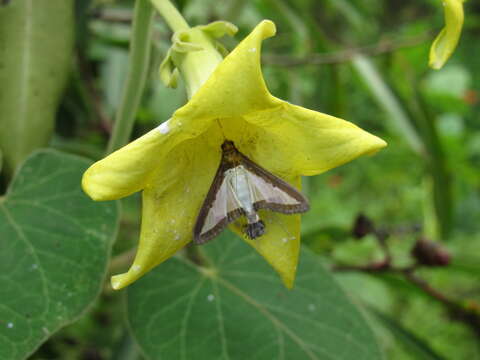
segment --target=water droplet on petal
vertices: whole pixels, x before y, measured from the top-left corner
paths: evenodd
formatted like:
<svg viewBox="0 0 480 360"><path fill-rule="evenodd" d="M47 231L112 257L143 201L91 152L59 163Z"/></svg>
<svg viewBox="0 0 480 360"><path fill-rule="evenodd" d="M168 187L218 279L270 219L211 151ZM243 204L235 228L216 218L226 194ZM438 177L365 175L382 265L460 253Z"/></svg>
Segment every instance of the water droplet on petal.
<svg viewBox="0 0 480 360"><path fill-rule="evenodd" d="M157 130L162 134L166 134L170 131L169 122L168 120L157 127Z"/></svg>

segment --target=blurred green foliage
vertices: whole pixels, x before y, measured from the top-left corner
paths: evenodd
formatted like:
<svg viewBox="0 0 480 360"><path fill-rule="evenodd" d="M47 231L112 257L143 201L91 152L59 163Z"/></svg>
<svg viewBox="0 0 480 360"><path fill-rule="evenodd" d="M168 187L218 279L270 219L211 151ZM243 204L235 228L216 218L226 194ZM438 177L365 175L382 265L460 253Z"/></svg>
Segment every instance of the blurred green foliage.
<svg viewBox="0 0 480 360"><path fill-rule="evenodd" d="M310 248L331 263L365 264L382 259L382 253L371 235L358 242L351 235L352 224L359 213L366 214L383 228L404 230L392 231L387 241L397 264L403 266L411 262L410 249L420 234L443 243L451 253L453 261L448 267L421 270L420 275L433 286L459 301L480 301L480 171L480 41L480 6L474 1L466 2L466 24L459 47L451 60L440 72L427 67L429 47L434 35L443 25L442 1L316 0L224 0L185 0L176 2L191 24L201 24L220 19L231 21L241 28L236 39L242 39L261 19L269 18L277 24L278 36L264 43L264 71L269 89L274 95L300 105L344 118L387 140L389 147L372 157L365 157L317 177L304 179L304 187L313 209L303 217L303 240ZM77 0L77 43L74 67L56 119L56 131L51 145L55 148L99 159L105 151L126 73L133 1ZM356 273L338 273L338 278L355 301L375 310L369 316L388 359L480 359L479 333L448 314L443 305L397 275ZM141 359L124 330L121 297L106 289L95 308L79 322L62 330L40 348L31 359ZM166 89L158 80L158 66L169 45L170 31L158 16L154 22L151 72L136 120L132 138L136 138L166 119L186 100L184 88ZM139 196L122 200L124 211L120 235L113 254L121 256L136 244L139 218ZM353 65L361 52L383 85L376 94L370 77ZM233 48L235 40L226 39L227 48Z"/></svg>

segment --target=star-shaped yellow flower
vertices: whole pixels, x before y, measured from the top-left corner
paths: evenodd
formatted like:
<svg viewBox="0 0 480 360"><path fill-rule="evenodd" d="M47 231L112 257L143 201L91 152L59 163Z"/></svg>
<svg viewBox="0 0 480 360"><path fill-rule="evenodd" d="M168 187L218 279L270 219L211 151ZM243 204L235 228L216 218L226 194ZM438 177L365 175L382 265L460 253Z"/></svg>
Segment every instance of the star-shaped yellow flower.
<svg viewBox="0 0 480 360"><path fill-rule="evenodd" d="M444 7L445 26L434 41L430 49L429 62L429 66L435 69L440 69L448 60L457 46L461 33L464 20L463 0L441 0Z"/></svg>
<svg viewBox="0 0 480 360"><path fill-rule="evenodd" d="M315 175L347 162L361 155L372 153L387 145L384 141L343 120L282 101L269 93L262 76L260 64L260 52L263 39L275 35L275 25L270 21L262 21L217 67L186 105L177 110L168 121L131 143L91 166L84 175L82 184L86 193L96 200L118 199L143 189L143 208L140 241L135 260L128 272L112 277L112 285L116 290L125 287L174 254L192 240L195 221L221 160L221 145L226 138L233 141L239 150L256 163L299 188L301 175ZM255 240L244 239L262 255L280 275L287 288L293 286L300 245L300 215L279 215L283 224L271 224L266 234ZM285 226L295 238L287 242L282 241L280 234Z"/></svg>

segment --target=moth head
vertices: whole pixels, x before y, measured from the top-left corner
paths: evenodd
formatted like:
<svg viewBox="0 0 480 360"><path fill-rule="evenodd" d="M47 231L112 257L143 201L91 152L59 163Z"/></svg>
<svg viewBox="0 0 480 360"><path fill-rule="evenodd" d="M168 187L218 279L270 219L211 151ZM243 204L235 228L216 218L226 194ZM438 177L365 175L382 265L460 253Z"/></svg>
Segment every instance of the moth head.
<svg viewBox="0 0 480 360"><path fill-rule="evenodd" d="M233 142L228 140L225 140L221 147L222 149L223 155L226 159L230 161L234 161L235 158L236 160L238 150L236 148Z"/></svg>

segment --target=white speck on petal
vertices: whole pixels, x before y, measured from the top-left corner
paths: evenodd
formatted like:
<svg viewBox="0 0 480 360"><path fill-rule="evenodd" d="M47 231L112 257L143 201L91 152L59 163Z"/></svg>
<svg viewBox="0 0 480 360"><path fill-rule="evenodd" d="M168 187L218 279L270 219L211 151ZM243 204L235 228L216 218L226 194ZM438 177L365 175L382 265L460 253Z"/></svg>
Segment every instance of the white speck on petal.
<svg viewBox="0 0 480 360"><path fill-rule="evenodd" d="M180 240L181 237L180 234L176 233L174 239L176 241Z"/></svg>
<svg viewBox="0 0 480 360"><path fill-rule="evenodd" d="M6 327L10 329L14 327L14 324L11 322L10 321L7 325L8 326Z"/></svg>
<svg viewBox="0 0 480 360"><path fill-rule="evenodd" d="M286 238L282 238L282 242L285 243L287 243L289 239L285 237Z"/></svg>
<svg viewBox="0 0 480 360"><path fill-rule="evenodd" d="M169 124L170 120L169 120L167 121L166 121L157 127L158 131L163 134L167 134L170 130Z"/></svg>
<svg viewBox="0 0 480 360"><path fill-rule="evenodd" d="M132 269L134 269L132 270L136 272L140 271L141 267L140 265L133 265Z"/></svg>
<svg viewBox="0 0 480 360"><path fill-rule="evenodd" d="M309 304L308 306L308 310L313 312L314 310L315 312L316 306L313 304Z"/></svg>
<svg viewBox="0 0 480 360"><path fill-rule="evenodd" d="M207 296L207 300L210 302L214 300L215 298L216 297L212 294L210 294Z"/></svg>
<svg viewBox="0 0 480 360"><path fill-rule="evenodd" d="M252 52L256 52L257 49L254 47L252 48L251 48L247 51L254 53Z"/></svg>
<svg viewBox="0 0 480 360"><path fill-rule="evenodd" d="M113 282L112 284L112 288L114 289L118 289L120 285L120 282Z"/></svg>

